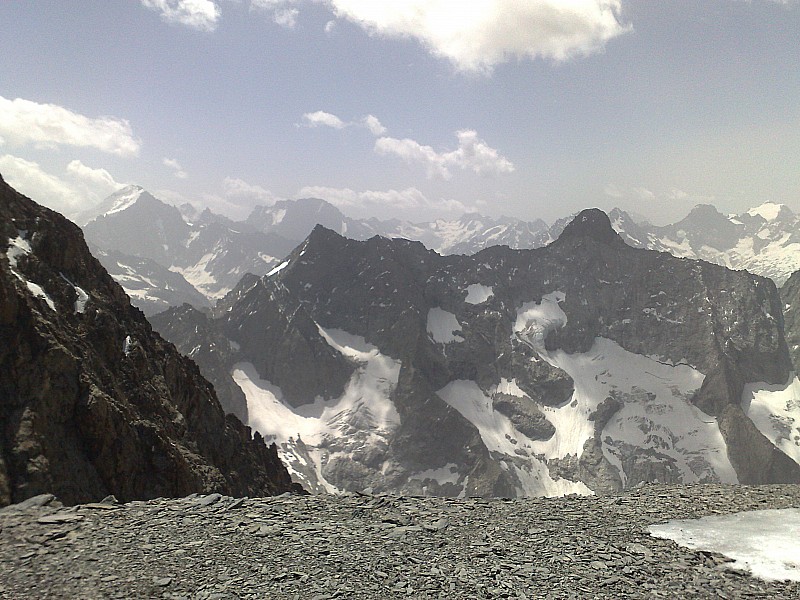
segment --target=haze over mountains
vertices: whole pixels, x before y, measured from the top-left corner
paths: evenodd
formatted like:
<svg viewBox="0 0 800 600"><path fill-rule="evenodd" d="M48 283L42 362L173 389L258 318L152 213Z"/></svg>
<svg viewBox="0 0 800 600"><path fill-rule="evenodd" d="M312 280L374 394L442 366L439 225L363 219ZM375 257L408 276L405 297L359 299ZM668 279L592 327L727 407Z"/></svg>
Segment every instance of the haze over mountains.
<svg viewBox="0 0 800 600"><path fill-rule="evenodd" d="M376 235L417 240L440 254L473 254L492 245L504 245L516 249L541 248L556 239L571 217L558 220L550 226L541 220L529 221L510 218L492 218L469 212L458 219L413 223L409 221L349 218L327 201L312 198L277 202L272 206L258 206L245 221L233 221L208 210L198 213L166 204L139 187L131 186L113 195L96 208L75 216L96 256L131 296L132 302L150 316L169 307L188 303L200 308L208 307L232 289L246 272L260 276L266 274L319 224L351 239L365 240ZM739 215L725 216L710 205L699 205L681 221L664 227L637 221L619 208L609 213L614 228L630 246L669 252L678 257L697 258L735 269L743 269L772 278L781 286L800 265L800 218L784 205L767 203Z"/></svg>

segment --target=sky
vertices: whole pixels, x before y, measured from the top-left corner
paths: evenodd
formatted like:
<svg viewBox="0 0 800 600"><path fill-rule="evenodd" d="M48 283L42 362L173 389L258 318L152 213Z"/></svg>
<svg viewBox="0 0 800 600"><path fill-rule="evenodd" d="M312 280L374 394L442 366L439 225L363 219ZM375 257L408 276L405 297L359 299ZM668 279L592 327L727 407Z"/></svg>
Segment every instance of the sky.
<svg viewBox="0 0 800 600"><path fill-rule="evenodd" d="M800 213L800 0L143 0L2 0L0 14L0 175L26 195L68 215L92 206L124 184L139 184L167 202L190 202L241 219L255 206L286 198L322 197L353 217L451 218L470 211L550 222L592 205L607 210L617 206L662 224L683 218L695 204L709 203L726 213L739 213L767 201L783 203Z"/></svg>

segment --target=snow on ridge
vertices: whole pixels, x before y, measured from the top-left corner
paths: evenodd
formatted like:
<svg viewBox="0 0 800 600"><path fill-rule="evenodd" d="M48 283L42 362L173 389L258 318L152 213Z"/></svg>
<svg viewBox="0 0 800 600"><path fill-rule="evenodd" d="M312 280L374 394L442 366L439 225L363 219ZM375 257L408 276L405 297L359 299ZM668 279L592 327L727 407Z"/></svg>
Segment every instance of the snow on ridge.
<svg viewBox="0 0 800 600"><path fill-rule="evenodd" d="M672 540L680 545L691 549L716 552L727 556L735 561L729 568L748 571L755 577L766 580L787 580L800 581L800 545L796 533L800 528L800 508L747 511L726 515L714 515L696 519L675 520L662 524L651 525L648 530L653 537Z"/></svg>
<svg viewBox="0 0 800 600"><path fill-rule="evenodd" d="M51 310L56 311L56 306L52 299L44 290L41 286L27 279L17 268L18 257L25 255L30 255L32 251L29 241L26 239L27 231L19 230L16 238L9 238L6 253L11 272L22 282L24 283L32 295L43 300Z"/></svg>
<svg viewBox="0 0 800 600"><path fill-rule="evenodd" d="M792 373L785 385L771 385L763 382L746 384L742 396L742 407L745 413L753 422L761 433L777 448L797 463L800 464L800 410L800 377Z"/></svg>
<svg viewBox="0 0 800 600"><path fill-rule="evenodd" d="M117 193L116 198L110 209L108 211L104 212L102 216L106 216L124 211L134 205L139 198L144 192L143 188L136 186L130 186Z"/></svg>
<svg viewBox="0 0 800 600"><path fill-rule="evenodd" d="M454 314L437 307L430 309L427 316L427 332L435 342L445 344L464 341L464 338L456 332L461 331L461 325Z"/></svg>
<svg viewBox="0 0 800 600"><path fill-rule="evenodd" d="M465 300L466 303L476 305L485 302L493 296L493 287L480 284L472 284L467 287L467 296Z"/></svg>
<svg viewBox="0 0 800 600"><path fill-rule="evenodd" d="M751 208L746 212L751 216L759 216L768 222L774 221L779 215L785 205L772 202L766 202L757 207Z"/></svg>
<svg viewBox="0 0 800 600"><path fill-rule="evenodd" d="M281 263L268 272L265 277L270 277L274 275L284 269L289 263L289 261L288 260Z"/></svg>

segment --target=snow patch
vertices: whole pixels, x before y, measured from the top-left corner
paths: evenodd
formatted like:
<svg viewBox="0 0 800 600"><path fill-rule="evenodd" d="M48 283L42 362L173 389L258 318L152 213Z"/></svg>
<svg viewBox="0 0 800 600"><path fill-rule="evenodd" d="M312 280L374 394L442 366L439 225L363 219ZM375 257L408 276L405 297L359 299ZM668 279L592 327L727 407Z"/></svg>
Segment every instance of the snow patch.
<svg viewBox="0 0 800 600"><path fill-rule="evenodd" d="M759 216L769 222L774 221L779 215L784 205L771 202L767 202L757 207L751 208L746 212L751 216Z"/></svg>
<svg viewBox="0 0 800 600"><path fill-rule="evenodd" d="M429 310L427 318L427 332L435 342L445 344L464 341L464 338L456 333L461 330L461 325L454 314L437 307Z"/></svg>
<svg viewBox="0 0 800 600"><path fill-rule="evenodd" d="M581 482L575 482L564 479L555 480L551 477L547 465L525 450L533 448L534 442L517 430L508 418L493 409L492 399L486 395L474 381L462 380L455 380L437 392L438 396L476 427L486 448L499 459L501 467L508 471L512 471L520 483L521 493L525 496L562 496L570 493L591 494L591 490Z"/></svg>
<svg viewBox="0 0 800 600"><path fill-rule="evenodd" d="M118 194L116 199L111 208L101 216L106 216L124 211L134 205L144 191L142 188L136 187L132 187L127 190L123 190Z"/></svg>
<svg viewBox="0 0 800 600"><path fill-rule="evenodd" d="M333 493L340 491L323 477L324 466L332 460L351 460L355 453L370 447L386 448L391 432L400 424L400 418L391 400L400 373L400 362L381 354L377 349L362 338L343 331L319 328L319 332L332 347L359 365L340 398L327 400L318 397L312 402L294 408L285 402L281 390L260 377L252 363L241 362L234 365L231 372L233 380L244 392L247 402L249 418L248 424L268 439L276 441L283 461L291 466L296 478L318 490ZM307 464L308 468L299 469Z"/></svg>
<svg viewBox="0 0 800 600"><path fill-rule="evenodd" d="M284 261L277 266L275 267L266 274L266 277L270 277L274 275L284 269L289 263L289 261Z"/></svg>
<svg viewBox="0 0 800 600"><path fill-rule="evenodd" d="M459 477L458 469L456 463L448 463L442 467L435 469L430 469L415 473L409 476L409 480L418 480L424 482L428 480L436 481L439 485L448 484L457 484Z"/></svg>
<svg viewBox="0 0 800 600"><path fill-rule="evenodd" d="M716 515L697 519L675 520L662 524L653 525L648 528L653 537L671 540L687 548L720 553L734 560L731 568L750 572L753 576L766 580L785 580L800 581L800 540L796 534L800 529L800 509L793 508L742 512L721 516Z"/></svg>
<svg viewBox="0 0 800 600"><path fill-rule="evenodd" d="M785 385L771 385L764 383L750 383L745 386L742 397L742 407L745 413L753 422L761 433L786 455L800 465L800 378L792 374Z"/></svg>
<svg viewBox="0 0 800 600"><path fill-rule="evenodd" d="M61 272L60 275L74 290L76 294L77 298L74 304L74 309L76 313L83 313L85 309L86 304L89 298L87 293L81 288L75 284Z"/></svg>
<svg viewBox="0 0 800 600"><path fill-rule="evenodd" d="M20 281L24 283L29 291L33 296L44 300L51 310L56 311L55 303L39 284L29 281L17 268L18 257L25 255L30 255L32 251L29 241L25 237L28 231L18 230L18 234L16 238L10 238L6 254L11 271Z"/></svg>
<svg viewBox="0 0 800 600"><path fill-rule="evenodd" d="M466 303L476 305L485 302L493 296L493 289L492 287L479 284L472 284L467 287L467 296L465 300Z"/></svg>
<svg viewBox="0 0 800 600"><path fill-rule="evenodd" d="M565 325L567 318L557 303L565 298L559 291L542 297L541 303L529 303L520 307L514 329L517 338L532 347L543 360L567 373L575 383L572 397L561 406L540 406L546 418L554 425L556 432L549 440L532 442L532 451L548 459L581 456L585 443L595 435L595 422L592 415L606 398L613 397L622 405L605 426L601 434L603 455L619 470L623 485L628 481L621 462L635 448L648 450L666 457L679 469L682 481L688 483L710 479L733 483L738 480L728 457L725 443L715 419L699 410L689 400L702 384L705 376L688 365L674 364L629 352L611 340L597 337L589 352L570 355L561 350L547 351L543 342L550 330Z"/></svg>

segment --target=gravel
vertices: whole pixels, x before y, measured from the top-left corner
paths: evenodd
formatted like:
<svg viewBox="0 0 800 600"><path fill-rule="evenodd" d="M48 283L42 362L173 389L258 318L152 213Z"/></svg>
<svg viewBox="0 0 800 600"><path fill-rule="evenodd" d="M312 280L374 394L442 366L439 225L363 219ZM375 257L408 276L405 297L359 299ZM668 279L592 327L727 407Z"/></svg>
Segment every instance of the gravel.
<svg viewBox="0 0 800 600"><path fill-rule="evenodd" d="M646 485L618 496L517 499L455 499L359 495L335 496L291 496L236 499L218 495L119 503L113 500L64 508L54 498L45 496L0 510L0 598L164 598L177 599L292 598L304 599L372 598L800 598L799 582L766 582L730 568L726 556L690 550L648 535L647 526L674 518L690 518L748 510L800 507L800 485L728 486L710 484L682 486Z"/></svg>

